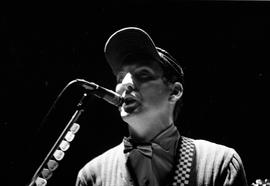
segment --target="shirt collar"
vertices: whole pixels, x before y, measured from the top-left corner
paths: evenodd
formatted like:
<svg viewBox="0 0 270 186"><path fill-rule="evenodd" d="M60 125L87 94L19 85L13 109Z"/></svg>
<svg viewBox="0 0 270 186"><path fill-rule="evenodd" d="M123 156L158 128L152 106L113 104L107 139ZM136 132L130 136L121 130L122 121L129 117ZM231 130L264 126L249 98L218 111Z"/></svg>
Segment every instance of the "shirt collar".
<svg viewBox="0 0 270 186"><path fill-rule="evenodd" d="M128 159L127 163L129 171L134 173L133 177L136 182L143 184L146 180L150 181L150 186L159 186L167 184L168 178L171 174L175 164L174 160L175 160L178 142L180 138L180 134L174 124L173 123L155 137L150 142L152 148L152 152L151 159L142 154L139 149L135 149L128 154Z"/></svg>
<svg viewBox="0 0 270 186"><path fill-rule="evenodd" d="M180 136L179 132L177 128L174 124L172 124L164 130L155 137L151 142L159 144L164 150L169 151L173 153L174 156L175 154L177 149L177 145L180 138Z"/></svg>

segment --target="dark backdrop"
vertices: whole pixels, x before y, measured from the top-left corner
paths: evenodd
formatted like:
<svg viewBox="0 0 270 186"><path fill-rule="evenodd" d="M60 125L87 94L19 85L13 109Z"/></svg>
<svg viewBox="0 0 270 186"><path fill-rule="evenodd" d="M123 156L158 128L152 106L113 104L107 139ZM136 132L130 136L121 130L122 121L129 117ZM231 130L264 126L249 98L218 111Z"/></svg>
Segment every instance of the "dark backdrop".
<svg viewBox="0 0 270 186"><path fill-rule="evenodd" d="M185 73L184 110L179 127L182 134L195 138L201 138L234 147L243 159L249 183L258 178L269 178L269 133L267 128L268 120L267 85L269 50L269 6L265 3L237 2L203 2L169 1L165 3L147 2L129 3L103 3L92 5L73 7L67 10L63 8L47 9L36 8L13 10L1 15L0 30L0 61L1 89L0 93L1 103L0 125L1 137L1 166L4 185L27 185L36 170L69 120L82 93L81 87L71 86L66 90L44 122L45 117L59 93L71 80L82 78L114 90L115 80L104 58L103 47L108 37L116 30L126 26L138 26L148 31L157 45L167 50L182 63ZM85 111L78 121L81 127L60 165L49 181L48 185L74 185L77 173L82 166L93 157L121 142L123 136L127 134L126 126L120 119L117 108L100 99L90 96L85 107Z"/></svg>

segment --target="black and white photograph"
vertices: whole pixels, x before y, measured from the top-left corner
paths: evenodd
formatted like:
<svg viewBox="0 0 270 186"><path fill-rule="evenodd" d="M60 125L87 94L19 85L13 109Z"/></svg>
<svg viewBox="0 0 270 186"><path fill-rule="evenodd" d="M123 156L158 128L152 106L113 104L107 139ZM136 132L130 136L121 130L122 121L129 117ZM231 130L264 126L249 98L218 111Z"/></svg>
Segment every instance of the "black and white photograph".
<svg viewBox="0 0 270 186"><path fill-rule="evenodd" d="M255 186L270 185L269 118L269 102L268 85L270 53L270 3L261 1L140 1L106 1L70 4L69 8L59 7L51 5L47 8L41 6L13 9L1 13L0 22L0 76L1 88L0 95L1 111L0 116L2 176L0 185L7 186L174 186Z"/></svg>

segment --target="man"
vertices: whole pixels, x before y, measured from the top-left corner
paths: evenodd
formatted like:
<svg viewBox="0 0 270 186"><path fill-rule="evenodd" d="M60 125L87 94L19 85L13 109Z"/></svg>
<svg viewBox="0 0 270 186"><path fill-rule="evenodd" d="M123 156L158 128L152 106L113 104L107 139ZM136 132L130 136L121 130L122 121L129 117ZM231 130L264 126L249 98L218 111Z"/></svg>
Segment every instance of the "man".
<svg viewBox="0 0 270 186"><path fill-rule="evenodd" d="M163 49L156 47L153 41L145 31L139 28L133 27L128 27L117 31L109 38L105 45L105 56L117 80L116 92L125 98L125 102L118 108L123 121L127 123L129 131L129 137L124 137L123 142L87 163L79 172L76 184L78 186L90 185L105 186L124 186L133 185L146 186L189 185L247 185L246 177L243 165L240 157L234 149L203 140L195 140L182 136L177 128L174 124L181 102L183 91L183 73L182 69L171 55Z"/></svg>

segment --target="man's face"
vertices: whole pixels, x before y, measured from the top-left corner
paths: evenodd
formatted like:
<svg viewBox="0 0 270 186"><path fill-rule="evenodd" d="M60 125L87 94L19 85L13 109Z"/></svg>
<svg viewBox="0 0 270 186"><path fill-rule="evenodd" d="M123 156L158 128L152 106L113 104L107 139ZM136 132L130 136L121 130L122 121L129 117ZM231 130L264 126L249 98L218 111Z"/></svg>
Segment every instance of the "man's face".
<svg viewBox="0 0 270 186"><path fill-rule="evenodd" d="M159 64L153 60L139 60L134 61L129 61L128 64L122 66L120 71L117 75L117 81L116 92L125 98L125 103L119 108L122 119L127 122L135 119L148 119L160 117L167 114L168 110L170 91L169 87L165 82L163 76L163 71Z"/></svg>

